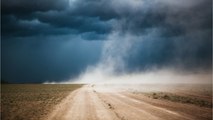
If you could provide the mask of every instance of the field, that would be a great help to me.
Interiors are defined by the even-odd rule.
[[[192,96],[191,97],[183,95],[180,95],[176,93],[177,94],[165,92],[154,92],[152,93],[141,93],[149,97],[154,99],[167,100],[169,101],[183,103],[188,104],[192,104],[203,107],[207,107],[211,108],[212,106],[212,104],[210,100],[212,99],[208,98],[210,99],[206,99],[202,98],[204,99],[198,97]]]
[[[2,85],[1,86],[1,119],[4,120],[28,120],[32,119],[36,120],[45,118],[48,114],[53,108],[56,104],[60,103],[63,98],[67,96],[70,92],[82,86],[83,85],[52,85],[32,84],[4,84]]]
[[[1,112],[2,116],[2,120],[17,120],[21,119],[26,120],[32,119],[33,120],[41,119],[46,120],[212,120],[212,85],[204,84],[144,84],[138,85],[122,84],[98,84],[96,85],[2,85]]]

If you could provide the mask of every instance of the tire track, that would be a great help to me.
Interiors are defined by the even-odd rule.
[[[106,102],[112,104],[112,107],[113,105],[115,109],[114,110],[118,117],[124,120],[160,120],[160,118],[154,116],[150,113],[147,112],[140,108],[135,107],[130,104],[126,103],[122,100],[118,99],[112,95],[112,93],[108,94],[110,93],[99,93],[99,94],[104,101],[108,101]]]
[[[112,95],[119,99],[124,99],[122,100],[129,104],[138,108],[143,108],[143,110],[148,111],[146,112],[153,114],[151,115],[156,116],[163,119],[174,120],[192,120],[191,118],[184,116],[183,116],[176,112],[163,108],[152,105],[145,102],[134,99],[130,97],[124,95],[120,93],[116,93],[115,95]]]
[[[138,96],[127,92],[123,93],[120,93],[115,91],[111,92],[103,91],[98,91],[92,86],[86,85],[81,88],[69,94],[60,104],[56,106],[52,113],[49,115],[48,120],[166,120],[190,120],[194,119],[194,117],[186,114],[179,114],[179,112],[175,111],[176,109],[175,110],[167,109],[164,107],[154,105],[148,102],[144,101],[144,98],[137,98]]]

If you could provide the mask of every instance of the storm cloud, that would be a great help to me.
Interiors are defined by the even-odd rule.
[[[2,37],[1,41],[2,57],[2,79],[13,82],[32,82],[55,81],[59,81],[75,77],[82,73],[90,66],[103,64],[106,69],[112,67],[113,72],[124,73],[129,73],[137,71],[145,71],[153,69],[171,68],[179,71],[198,72],[203,71],[207,72],[211,71],[212,61],[212,0],[190,0],[186,1],[182,0],[178,1],[172,0],[155,0],[151,1],[147,0],[80,0],[39,0],[35,1],[21,0],[3,0],[1,5],[2,17],[1,19],[2,25],[1,33]]]

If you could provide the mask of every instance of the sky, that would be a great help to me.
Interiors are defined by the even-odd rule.
[[[24,0],[1,0],[1,80],[7,81],[13,83],[42,83],[47,81],[52,82],[68,81],[73,81],[83,75],[87,77],[89,76],[84,74],[90,71],[96,71],[96,73],[107,73],[107,75],[118,75],[140,73],[146,73],[147,71],[168,70],[172,70],[179,73],[191,73],[195,74],[200,73],[212,73],[212,0],[148,0],[38,0],[34,1]]]

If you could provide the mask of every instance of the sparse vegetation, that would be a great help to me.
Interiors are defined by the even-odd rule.
[[[4,120],[29,120],[29,118],[32,120],[37,120],[42,118],[48,114],[52,109],[54,105],[58,104],[66,96],[72,91],[76,89],[81,87],[83,85],[74,85],[70,84],[64,85],[52,85],[32,84],[3,84],[5,85],[1,85],[1,119]]]
[[[196,97],[182,96],[172,93],[162,92],[154,92],[150,93],[142,93],[145,95],[151,98],[156,99],[167,100],[175,102],[185,103],[197,105],[203,107],[207,107],[211,108],[212,107],[212,103],[206,100],[199,98]]]

